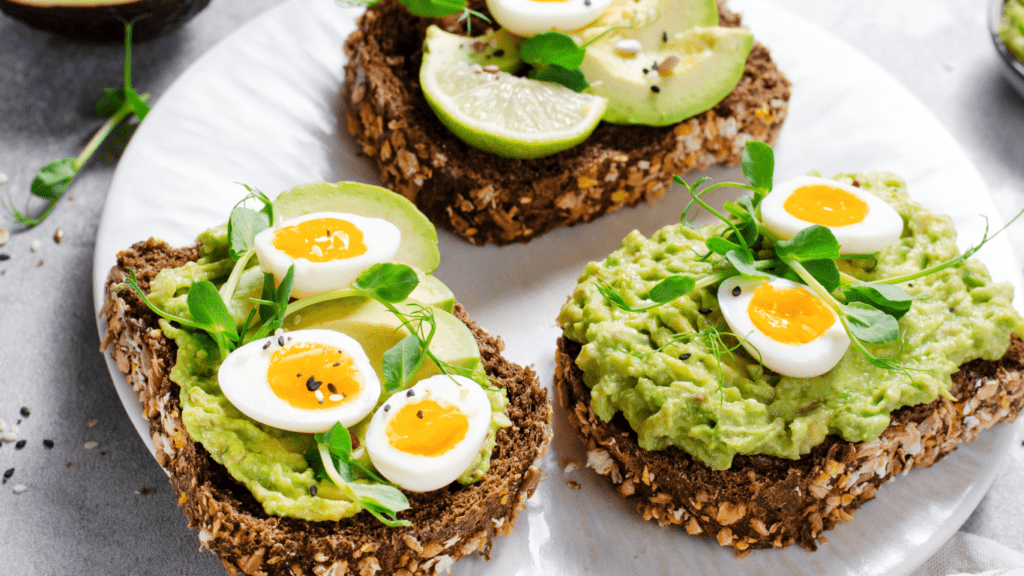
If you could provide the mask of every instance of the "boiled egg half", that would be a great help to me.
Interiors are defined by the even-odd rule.
[[[488,433],[492,413],[488,397],[479,384],[465,376],[437,375],[420,381],[412,387],[392,395],[375,413],[367,429],[364,444],[373,464],[384,477],[409,491],[424,492],[439,489],[453,482],[467,470],[479,453]]]
[[[841,245],[840,252],[844,254],[877,253],[899,240],[903,230],[903,219],[888,203],[868,192],[847,184],[823,178],[804,176],[795,178],[777,186],[763,200],[760,205],[762,219],[768,229],[784,239],[791,239],[801,230],[815,224],[829,227]]]
[[[395,225],[385,220],[344,213],[318,212],[287,220],[256,235],[255,248],[262,270],[274,275],[279,284],[291,266],[295,266],[292,297],[300,298],[322,292],[347,287],[364,271],[375,264],[392,261],[401,242],[401,233]]]
[[[257,421],[279,429],[309,433],[324,432],[339,422],[346,428],[356,424],[372,411],[380,396],[381,388],[379,380],[360,344],[345,334],[329,330],[312,329],[279,334],[249,343],[233,351],[220,366],[218,374],[220,388],[229,401],[244,414]]]
[[[611,4],[611,0],[487,0],[487,7],[491,14],[502,27],[519,36],[530,37],[549,31],[570,31],[587,25],[598,19]]]
[[[771,281],[737,276],[724,281],[717,292],[722,313],[731,330],[755,360],[759,360],[766,367],[782,375],[801,378],[819,376],[831,370],[843,356],[850,344],[849,338],[833,310],[806,287],[789,280],[778,278]]]

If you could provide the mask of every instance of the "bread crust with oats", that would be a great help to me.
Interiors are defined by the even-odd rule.
[[[156,317],[133,292],[115,290],[133,268],[144,291],[160,270],[180,266],[199,257],[198,246],[176,249],[152,238],[120,253],[107,281],[104,310],[108,327],[101,348],[110,350],[117,364],[139,396],[145,416],[149,419],[157,460],[166,469],[180,505],[203,545],[219,556],[229,574],[302,576],[383,575],[427,575],[447,569],[454,561],[475,551],[488,556],[494,536],[510,534],[517,516],[541,479],[539,464],[550,440],[550,403],[533,370],[513,364],[500,355],[505,344],[476,325],[458,304],[454,314],[468,326],[479,344],[484,368],[508,390],[508,414],[513,426],[499,430],[489,472],[476,484],[408,495],[412,509],[399,515],[413,523],[410,527],[388,528],[365,513],[336,522],[314,522],[266,515],[251,494],[190,437],[181,420],[177,385],[168,377],[176,358],[176,344],[162,335]]]
[[[940,398],[928,404],[904,407],[892,413],[890,426],[873,442],[849,442],[833,436],[797,461],[767,456],[736,456],[730,469],[715,471],[676,447],[650,452],[639,447],[636,436],[620,413],[610,422],[604,422],[590,409],[590,392],[575,361],[581,345],[562,336],[556,356],[555,386],[571,425],[583,441],[588,452],[588,466],[611,479],[619,495],[634,502],[645,519],[682,527],[689,534],[715,538],[721,545],[734,547],[741,556],[756,548],[785,548],[795,543],[814,551],[818,543],[827,541],[822,532],[851,519],[857,508],[874,497],[882,484],[913,468],[929,467],[985,429],[1001,422],[1013,422],[1024,407],[1024,342],[1015,334],[1005,355],[997,362],[977,360],[964,364],[952,377],[951,394],[957,401]]]
[[[713,109],[673,126],[659,127],[601,124],[585,142],[568,150],[536,160],[506,159],[472,148],[448,132],[426,103],[418,82],[425,28],[436,23],[450,32],[460,31],[455,17],[440,20],[414,17],[396,0],[382,0],[369,8],[345,43],[346,63],[347,126],[365,154],[377,164],[384,185],[412,200],[435,223],[468,239],[473,244],[525,242],[558,226],[578,224],[664,194],[672,184],[672,176],[717,165],[739,165],[744,144],[751,139],[774,143],[787,113],[791,85],[776,66],[765,46],[756,43],[748,58],[744,74],[735,89]],[[741,26],[741,17],[721,8],[720,23],[724,26]],[[483,0],[470,0],[469,7],[487,13]],[[487,24],[475,20],[473,30],[483,31]]]

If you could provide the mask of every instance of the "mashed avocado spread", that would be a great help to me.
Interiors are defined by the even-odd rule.
[[[999,35],[1004,44],[1011,53],[1020,61],[1024,64],[1024,0],[1007,0],[1004,10],[999,29]]]
[[[304,451],[317,447],[312,435],[280,430],[250,419],[233,406],[220,390],[217,379],[220,358],[217,348],[205,334],[186,331],[161,320],[160,325],[164,334],[175,341],[178,348],[176,364],[169,375],[179,386],[183,422],[191,437],[204,446],[214,460],[223,465],[233,477],[244,484],[270,515],[286,516],[315,521],[336,520],[352,516],[362,510],[360,505],[346,500],[341,491],[330,482],[317,482],[304,457]],[[151,284],[149,296],[152,303],[170,313],[191,319],[185,297],[191,283],[206,280],[219,284],[226,280],[234,264],[229,256],[225,225],[205,231],[201,236],[202,250],[199,260],[181,267],[162,271]],[[474,463],[458,479],[460,483],[469,484],[478,480],[488,471],[498,428],[509,424],[504,412],[507,398],[504,390],[485,389],[491,402],[492,418],[488,435]],[[257,266],[246,272],[228,308],[240,325],[253,305],[247,299],[260,297],[263,275]],[[353,436],[361,436],[365,428],[366,420],[352,428]],[[373,466],[364,454],[363,465]],[[316,496],[311,495],[310,488],[317,485]]]
[[[697,229],[671,224],[647,239],[635,230],[623,240],[622,247],[602,261],[588,264],[571,298],[558,317],[567,337],[583,345],[576,361],[592,394],[591,407],[606,422],[620,412],[637,434],[641,447],[652,451],[677,446],[715,469],[729,469],[734,455],[765,455],[796,459],[834,433],[849,441],[875,440],[889,424],[891,412],[903,406],[927,403],[950,392],[952,374],[964,363],[976,359],[997,360],[1005,354],[1012,333],[1024,334],[1024,322],[1011,306],[1012,285],[992,282],[983,264],[973,260],[901,285],[916,300],[899,324],[903,348],[897,361],[907,372],[877,368],[851,346],[835,368],[821,376],[802,380],[767,372],[742,349],[716,356],[708,342],[698,337],[678,342],[677,334],[705,332],[710,325],[728,331],[715,296],[717,286],[700,290],[644,312],[629,312],[610,305],[598,290],[597,278],[604,278],[631,302],[643,300],[653,286],[670,275],[704,276],[722,262],[720,255],[701,262],[705,239],[722,231],[722,224]],[[911,273],[959,255],[950,218],[934,215],[909,199],[900,180],[889,174],[855,175],[861,186],[891,204],[906,222],[900,241],[879,253],[876,267],[868,260],[840,263],[841,271],[866,281]],[[900,353],[900,343],[870,347],[878,357]],[[854,176],[836,178],[850,183]]]

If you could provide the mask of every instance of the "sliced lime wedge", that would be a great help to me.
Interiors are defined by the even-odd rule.
[[[517,77],[500,70],[498,66],[485,66],[467,61],[463,54],[467,38],[445,32],[434,25],[427,30],[420,76],[421,87],[428,103],[438,117],[452,133],[471,146],[504,157],[526,159],[544,157],[572,147],[586,139],[596,127],[604,113],[607,101],[602,97],[577,93],[560,85]]]

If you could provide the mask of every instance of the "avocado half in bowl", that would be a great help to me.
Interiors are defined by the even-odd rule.
[[[0,0],[0,11],[31,26],[59,34],[73,39],[116,42],[122,41],[124,37],[124,21],[134,21],[133,40],[143,41],[160,35],[184,23],[208,5],[210,0]]]
[[[992,0],[989,12],[989,26],[992,39],[1002,61],[1002,70],[1006,78],[1022,97],[1024,97],[1024,64],[1018,57],[1024,58],[1024,54],[1015,55],[1009,48],[1000,33],[1003,26],[1004,13],[1009,17],[1008,27],[1012,30],[1008,33],[1017,35],[1020,45],[1024,45],[1024,8],[1021,8],[1024,4],[1018,0]],[[1015,8],[1019,13],[1017,21],[1006,12],[1012,9],[1011,4],[1020,5]]]

